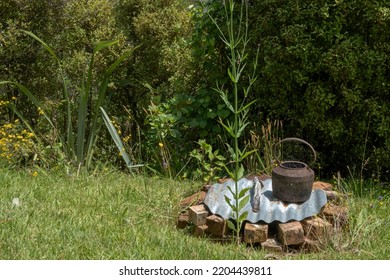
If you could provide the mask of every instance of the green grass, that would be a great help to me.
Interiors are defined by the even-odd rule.
[[[0,169],[0,259],[133,259],[182,259],[264,259],[270,253],[245,247],[229,244],[219,244],[203,238],[197,238],[188,234],[188,230],[176,230],[175,221],[180,210],[178,206],[181,199],[199,189],[199,183],[189,182],[179,182],[166,179],[135,177],[115,171],[106,171],[93,175],[83,175],[72,177],[38,170],[38,176],[34,177],[26,171],[12,171]],[[389,197],[383,197],[380,201],[372,198],[349,198],[350,208],[350,227],[345,234],[334,237],[324,251],[314,254],[291,254],[277,256],[282,259],[390,259],[390,240]],[[19,198],[19,207],[12,203],[14,198]]]

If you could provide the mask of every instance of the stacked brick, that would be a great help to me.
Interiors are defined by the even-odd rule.
[[[284,252],[293,249],[298,249],[312,252],[320,250],[322,245],[331,238],[334,233],[347,224],[347,208],[342,206],[340,195],[332,190],[332,185],[324,182],[315,182],[312,188],[321,189],[327,194],[328,200],[327,204],[323,207],[318,215],[307,218],[301,221],[290,221],[286,223],[281,223],[277,221],[270,224],[262,222],[255,223],[245,222],[242,229],[241,236],[242,241],[249,245],[264,248],[262,249],[277,252]],[[191,227],[193,235],[199,237],[207,237],[212,240],[223,241],[231,241],[232,231],[228,228],[226,220],[219,216],[211,213],[203,203],[204,198],[206,194],[206,189],[182,201],[181,206],[185,209],[178,218],[176,226],[180,229]]]

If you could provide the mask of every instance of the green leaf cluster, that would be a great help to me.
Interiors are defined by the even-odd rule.
[[[208,184],[215,183],[216,180],[221,177],[221,172],[224,168],[226,159],[223,155],[219,154],[219,150],[214,151],[211,145],[207,143],[205,139],[201,139],[196,143],[199,145],[199,149],[194,149],[190,154],[190,156],[196,159],[199,166],[196,171],[196,175],[201,177],[204,183]]]

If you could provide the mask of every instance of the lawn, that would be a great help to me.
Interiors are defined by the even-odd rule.
[[[144,176],[136,176],[111,170],[107,170],[91,175],[67,176],[59,173],[40,170],[35,172],[0,170],[0,259],[6,260],[35,259],[115,260],[120,259],[169,260],[176,259],[183,260],[198,259],[202,260],[219,259],[264,259],[270,256],[269,252],[242,246],[215,243],[205,238],[197,238],[190,235],[188,229],[178,230],[175,226],[176,217],[180,211],[179,204],[180,200],[198,190],[201,185],[197,182],[182,182]],[[314,254],[295,253],[272,256],[281,259],[390,259],[390,218],[388,214],[390,209],[388,196],[383,196],[378,199],[375,194],[364,198],[349,196],[348,203],[350,209],[349,226],[344,233],[335,236],[324,250]]]

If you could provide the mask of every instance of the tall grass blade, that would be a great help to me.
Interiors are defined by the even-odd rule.
[[[63,86],[63,98],[67,104],[65,112],[66,116],[66,139],[62,136],[62,143],[65,149],[66,153],[70,158],[74,151],[74,146],[72,126],[72,117],[71,104],[67,88],[67,82],[62,67],[62,63],[60,59],[56,54],[54,50],[46,43],[32,32],[24,30],[19,30],[26,34],[41,44],[49,53],[56,61],[58,65]]]
[[[100,86],[97,101],[94,107],[93,117],[91,127],[90,133],[88,137],[87,146],[86,161],[87,167],[91,163],[93,152],[93,148],[95,145],[97,132],[98,132],[100,128],[100,123],[98,126],[98,118],[99,114],[98,110],[102,107],[105,99],[108,85],[109,81],[114,70],[125,60],[140,46],[131,49],[123,53],[106,71],[104,75],[103,80]]]
[[[21,84],[16,82],[8,81],[0,81],[0,85],[10,84],[15,86],[19,88],[22,93],[35,105],[40,112],[46,119],[48,121],[52,128],[55,128],[54,124],[52,122],[45,112],[44,111],[41,106],[42,106],[40,102],[38,100],[30,91],[30,90]]]
[[[109,47],[118,43],[120,41],[118,40],[111,40],[107,41],[104,41],[99,43],[94,47],[93,52],[95,54],[101,50],[105,48]]]
[[[82,82],[80,92],[79,101],[78,118],[77,133],[76,152],[78,163],[84,163],[84,152],[86,133],[87,123],[87,119],[88,103],[90,92],[92,76],[92,70],[94,59],[94,55],[92,55],[89,66],[87,77],[87,81],[85,83],[85,74],[83,74]]]
[[[19,30],[31,37],[37,41],[42,44],[42,45],[50,54],[58,63],[62,62],[60,60],[52,48],[41,39],[33,33],[29,31],[23,30]]]
[[[100,108],[104,122],[108,130],[118,149],[128,168],[131,170],[131,168],[143,166],[144,165],[133,165],[131,161],[129,156],[125,150],[125,148],[121,139],[116,129],[105,111],[101,106]]]

